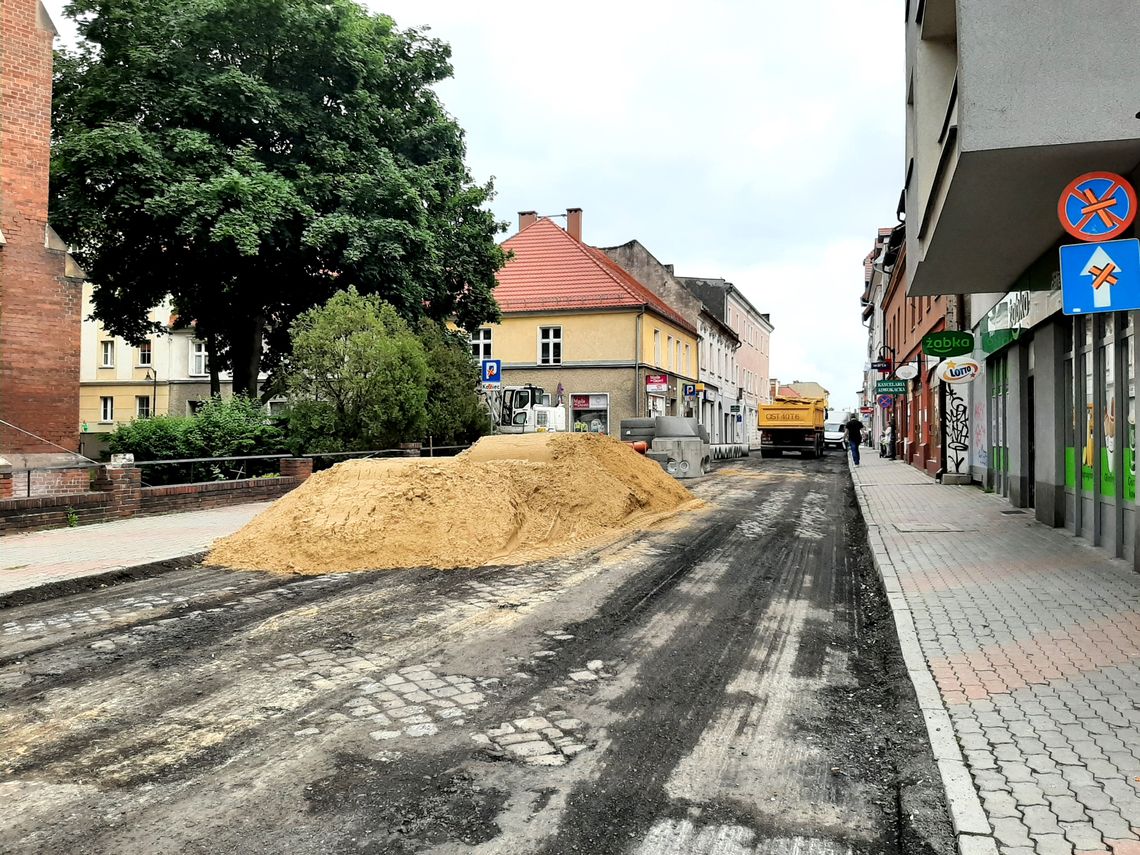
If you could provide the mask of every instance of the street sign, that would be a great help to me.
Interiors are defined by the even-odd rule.
[[[690,398],[696,397],[697,393],[696,384],[692,383],[683,384],[683,397]]]
[[[1063,313],[1069,315],[1140,309],[1140,240],[1128,239],[1094,244],[1065,245],[1060,248],[1060,261]]]
[[[1096,242],[1106,241],[1118,236],[1129,227],[1136,215],[1137,203],[1136,193],[1128,181],[1115,173],[1105,172],[1090,172],[1072,181],[1062,193],[1058,203],[1058,215],[1062,225],[1068,233],[1078,240]]]
[[[736,414],[741,412],[741,407],[738,405],[730,405],[730,413]]]
[[[929,334],[923,337],[922,344],[922,351],[928,355],[940,358],[944,357],[962,355],[972,352],[974,348],[974,338],[972,333],[961,331],[944,331]]]
[[[881,360],[871,362],[871,369],[881,371],[889,371],[891,366],[889,361]]]
[[[649,374],[646,377],[646,388],[647,392],[668,392],[669,388],[669,381],[667,375]]]
[[[875,390],[877,394],[885,394],[889,395],[898,394],[906,394],[908,385],[906,381],[900,380],[878,380],[876,384]]]
[[[859,408],[859,412],[864,415],[870,415],[874,413],[874,408],[869,406],[862,406]]]
[[[956,357],[945,360],[936,367],[934,374],[941,381],[954,384],[971,382],[978,377],[981,371],[981,365],[974,359],[967,357]]]
[[[484,388],[496,389],[501,387],[501,360],[497,359],[485,359],[481,361],[481,378]]]
[[[904,380],[910,380],[916,377],[918,373],[918,369],[916,365],[912,363],[906,363],[898,367],[895,372],[895,377]]]
[[[877,398],[879,406],[883,409],[889,409],[893,403],[893,396],[889,395],[881,395]]]

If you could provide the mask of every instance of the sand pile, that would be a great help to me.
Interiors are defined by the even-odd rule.
[[[606,435],[551,433],[484,438],[465,454],[448,459],[351,460],[316,474],[234,534],[217,542],[208,562],[234,568],[318,573],[332,571],[428,566],[446,568],[481,565],[493,561],[516,561],[551,552],[571,552],[585,541],[616,534],[693,501],[693,496],[657,464]]]

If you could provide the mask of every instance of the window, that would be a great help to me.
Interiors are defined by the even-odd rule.
[[[190,347],[190,357],[189,374],[192,376],[204,376],[208,374],[208,363],[206,345],[205,341],[193,340]]]
[[[286,411],[286,402],[282,400],[270,400],[268,406],[270,416],[282,416]]]
[[[100,398],[101,415],[100,413],[100,421],[104,423],[109,423],[113,421],[114,417],[114,399],[110,396],[104,396]]]
[[[674,344],[675,349],[674,356],[674,371],[679,372],[681,368],[681,343],[678,339]]]
[[[666,359],[668,363],[667,367],[672,368],[676,367],[673,361],[674,346],[673,345],[674,341],[672,336],[666,336]]]
[[[187,403],[188,415],[195,415],[201,411],[204,402],[200,400],[189,400]]]
[[[101,341],[101,367],[114,367],[115,342],[112,340]]]
[[[560,326],[539,327],[539,364],[545,365],[562,364],[562,339]]]
[[[661,336],[660,331],[655,329],[653,333],[654,351],[654,365],[660,367],[661,365]]]
[[[148,367],[152,365],[152,343],[148,340],[139,344],[138,349],[138,366],[143,367]]]
[[[492,331],[490,327],[485,327],[475,330],[470,337],[470,344],[473,357],[477,360],[490,359],[492,352]]]
[[[142,419],[151,417],[151,399],[149,395],[136,396],[136,417]]]
[[[690,345],[686,343],[684,350],[684,372],[685,376],[692,376],[690,372]]]

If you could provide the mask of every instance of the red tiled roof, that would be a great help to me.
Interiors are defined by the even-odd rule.
[[[503,247],[515,254],[497,274],[498,284],[494,293],[503,312],[563,311],[577,309],[640,308],[644,307],[691,332],[697,332],[681,315],[597,249],[579,242],[548,218],[541,218],[504,242]]]

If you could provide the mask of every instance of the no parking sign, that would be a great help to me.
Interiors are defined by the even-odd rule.
[[[883,409],[887,409],[891,407],[893,403],[893,396],[889,395],[880,395],[878,398],[878,404]]]

